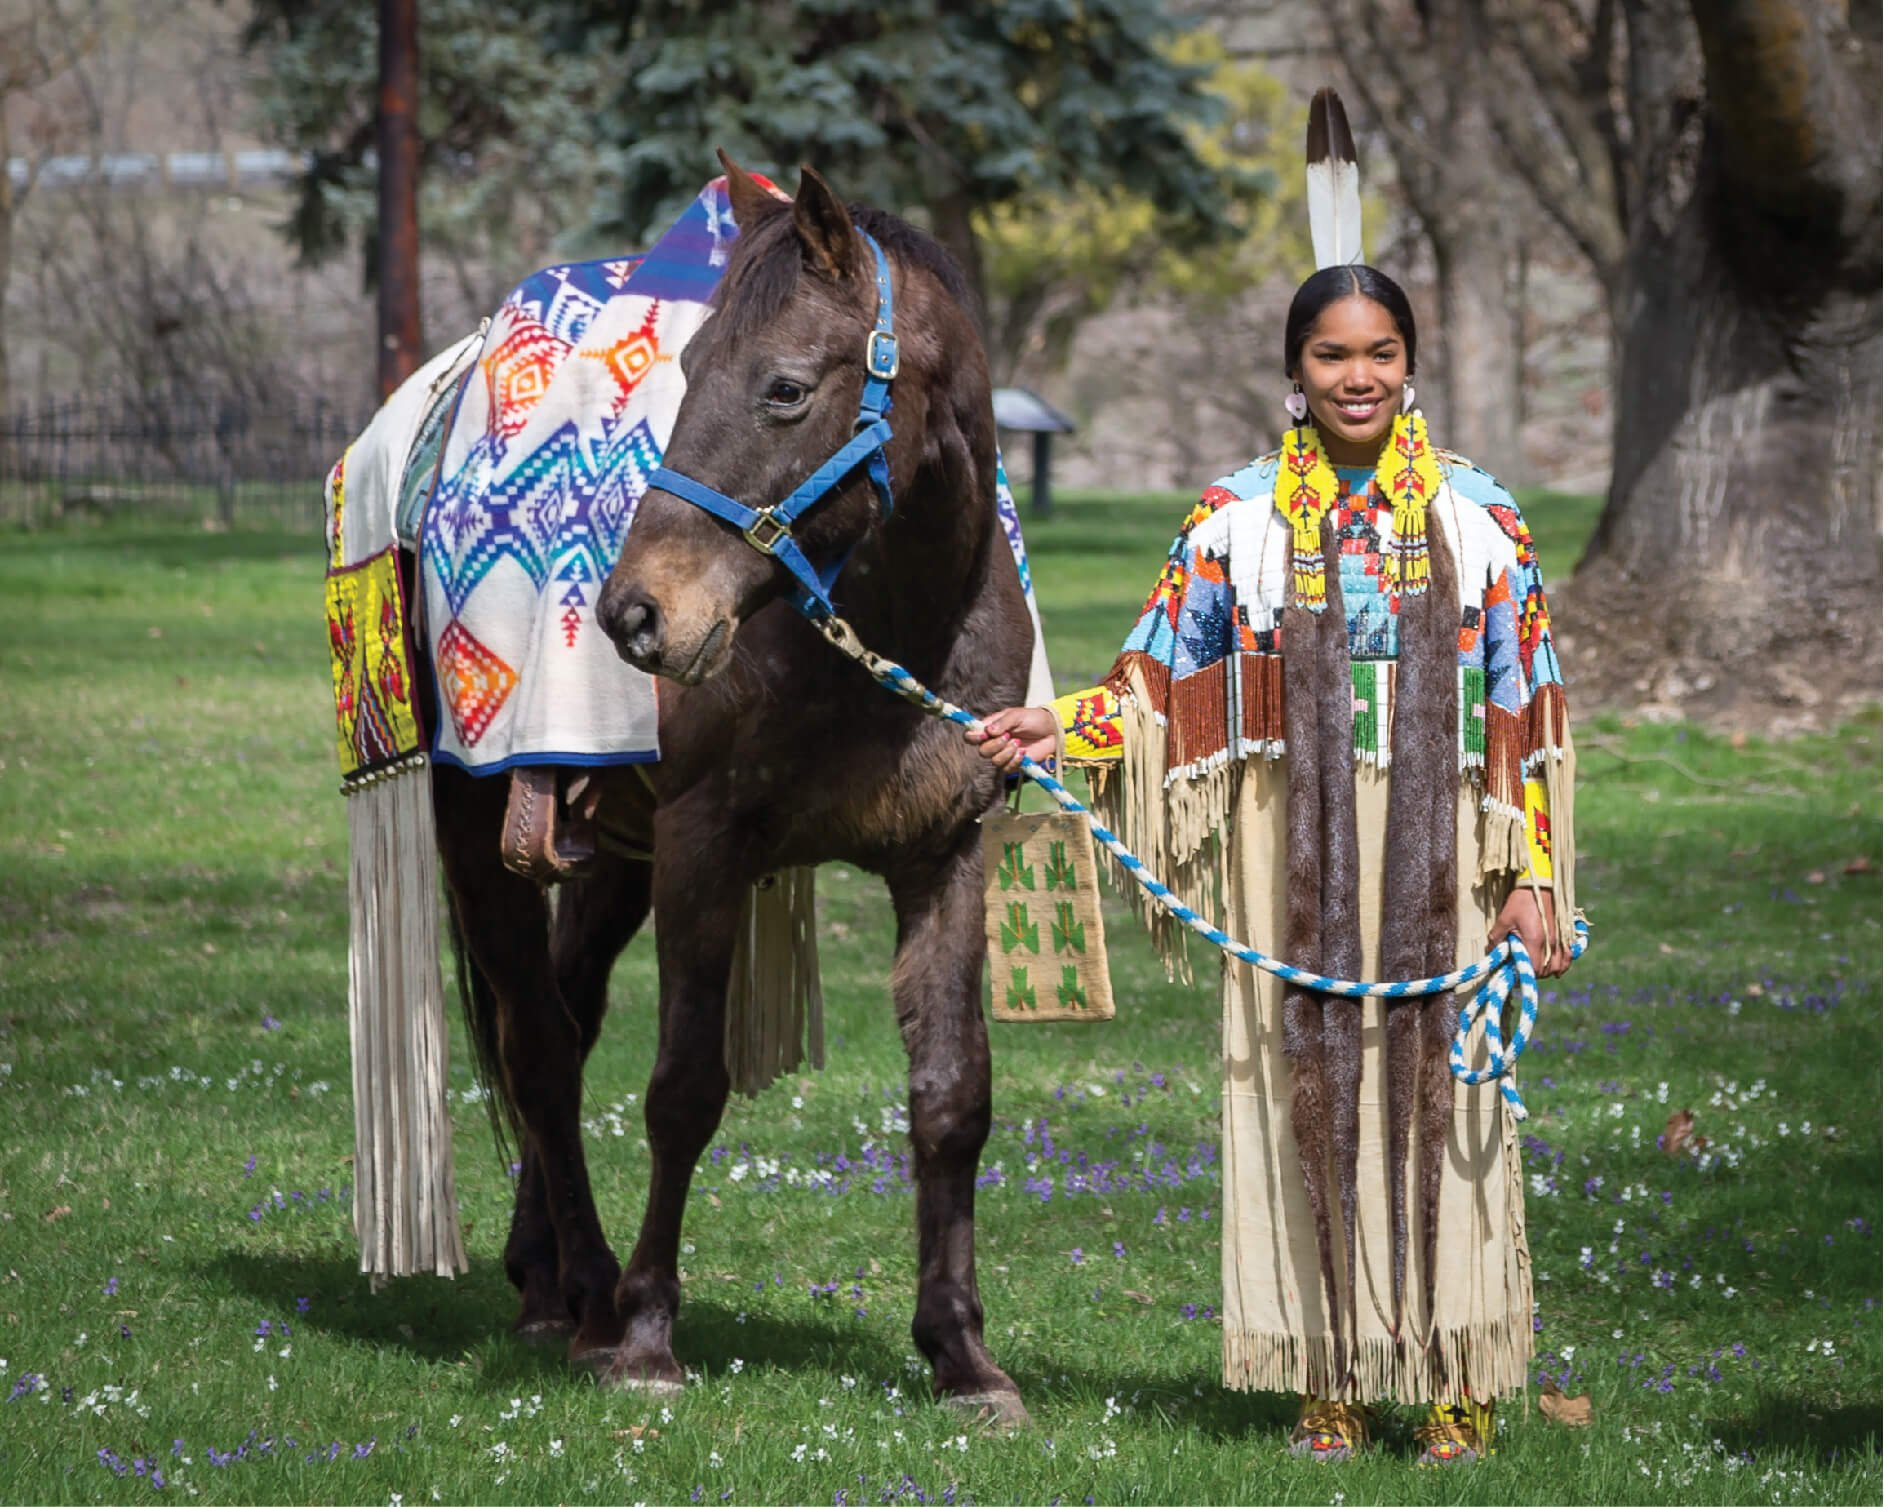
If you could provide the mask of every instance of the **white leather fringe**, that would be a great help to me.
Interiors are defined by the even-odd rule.
[[[455,1195],[448,1083],[449,1047],[439,960],[437,855],[429,764],[371,781],[349,796],[349,1009],[355,1112],[354,1212],[362,1270],[376,1289],[386,1278],[426,1272],[448,1277],[467,1270]]]

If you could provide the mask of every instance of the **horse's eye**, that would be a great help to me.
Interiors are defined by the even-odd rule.
[[[784,378],[775,378],[770,383],[766,391],[766,401],[774,406],[785,407],[795,406],[803,400],[806,395],[806,389],[800,383]]]

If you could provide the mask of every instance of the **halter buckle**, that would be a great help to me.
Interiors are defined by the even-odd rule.
[[[743,536],[755,549],[769,556],[774,555],[780,542],[790,537],[791,531],[788,525],[775,518],[770,511],[761,511],[750,526],[743,531]]]
[[[900,349],[896,335],[889,330],[877,329],[870,332],[866,347],[866,369],[871,377],[886,382],[895,378],[900,368]]]

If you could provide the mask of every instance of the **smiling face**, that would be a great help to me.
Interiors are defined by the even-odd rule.
[[[1401,405],[1403,385],[1409,375],[1407,345],[1390,312],[1381,304],[1357,293],[1328,304],[1307,331],[1293,374],[1308,400],[1311,418],[1321,435],[1331,461],[1336,465],[1373,466]]]

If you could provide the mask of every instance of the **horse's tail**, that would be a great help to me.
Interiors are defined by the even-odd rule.
[[[511,1096],[501,1061],[497,993],[468,950],[456,897],[451,897],[449,908],[449,934],[459,996],[472,1049],[474,1073],[479,1084],[498,1153],[505,1166],[515,1159],[514,1148],[523,1135],[519,1108]]]

